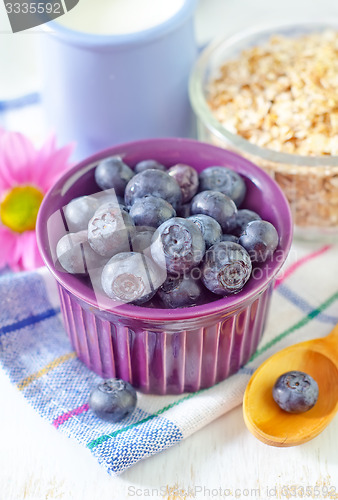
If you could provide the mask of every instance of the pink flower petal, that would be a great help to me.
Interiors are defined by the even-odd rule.
[[[17,270],[16,250],[17,242],[19,236],[4,226],[0,226],[0,268],[5,267],[6,265],[10,266],[13,270]]]
[[[11,188],[12,184],[2,175],[1,166],[0,167],[0,201],[2,197],[2,194]]]
[[[0,129],[0,194],[15,186],[25,184],[32,184],[46,192],[61,174],[70,167],[69,159],[74,148],[74,144],[70,144],[58,149],[56,145],[56,137],[53,135],[47,140],[39,151],[36,150],[30,140],[20,133],[10,132]]]
[[[44,175],[40,177],[39,185],[45,193],[63,173],[71,167],[71,164],[69,160],[74,148],[74,144],[69,144],[57,150],[54,150],[53,154],[48,158],[48,163],[45,168]]]
[[[12,185],[31,183],[31,173],[34,168],[34,164],[36,159],[36,151],[30,140],[20,133],[8,132],[0,136],[0,168],[3,178]]]
[[[35,269],[44,265],[38,249],[36,240],[36,236],[34,231],[28,231],[21,234],[19,242],[19,247],[20,259],[19,263],[22,270],[31,270]]]
[[[41,180],[46,175],[50,158],[53,155],[56,148],[56,140],[55,135],[51,135],[47,140],[42,147],[36,154],[36,159],[34,169],[32,182],[37,186],[40,186]]]

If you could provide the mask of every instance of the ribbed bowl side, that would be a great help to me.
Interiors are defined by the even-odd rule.
[[[247,362],[256,349],[262,335],[269,306],[273,282],[245,308],[241,309],[213,324],[202,328],[191,329],[177,332],[153,331],[142,329],[132,329],[118,322],[114,324],[95,315],[93,311],[82,307],[76,298],[59,285],[62,312],[66,329],[72,344],[79,358],[85,365],[103,378],[118,377],[130,382],[139,391],[152,394],[179,394],[209,387],[235,373]]]

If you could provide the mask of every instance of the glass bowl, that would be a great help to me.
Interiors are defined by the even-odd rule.
[[[290,210],[286,199],[280,188],[270,176],[247,160],[233,153],[209,144],[187,139],[155,139],[128,143],[105,150],[80,163],[62,176],[46,195],[40,208],[37,223],[37,239],[42,258],[57,281],[61,302],[61,309],[66,330],[78,357],[92,370],[104,378],[118,377],[128,381],[137,389],[146,393],[168,394],[194,391],[211,386],[238,371],[241,366],[247,362],[256,349],[263,332],[276,275],[286,259],[292,240],[292,223]],[[248,192],[242,205],[261,214],[262,218],[274,224],[279,234],[279,244],[272,258],[258,266],[250,279],[239,293],[201,305],[176,309],[149,308],[127,304],[118,305],[108,298],[99,300],[92,287],[85,279],[67,273],[57,266],[56,245],[65,230],[63,208],[75,197],[92,194],[97,191],[94,175],[95,167],[101,159],[115,155],[122,156],[125,162],[132,167],[143,159],[152,158],[168,166],[180,163],[193,165],[198,172],[214,164],[228,166],[244,176]]]
[[[201,54],[191,74],[189,90],[191,103],[197,118],[198,136],[200,140],[238,152],[268,172],[282,188],[290,204],[295,227],[295,236],[303,239],[336,241],[338,237],[338,156],[325,155],[317,156],[307,156],[278,151],[259,146],[227,128],[216,118],[208,104],[210,93],[210,83],[216,78],[220,77],[220,69],[224,63],[237,59],[243,50],[253,47],[259,47],[275,35],[282,35],[292,37],[315,33],[320,33],[328,29],[337,31],[338,21],[311,22],[307,21],[271,26],[260,26],[211,43]]]

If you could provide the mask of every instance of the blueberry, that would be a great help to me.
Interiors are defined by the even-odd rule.
[[[176,180],[180,187],[182,192],[182,204],[189,202],[197,192],[199,183],[198,173],[194,168],[188,165],[184,164],[177,164],[168,170],[168,174]]]
[[[56,249],[56,254],[60,264],[68,273],[75,274],[88,274],[89,270],[102,266],[103,259],[89,246],[87,231],[84,230],[77,233],[69,233],[65,235],[58,241]]]
[[[150,249],[152,238],[156,228],[151,227],[141,226],[136,226],[135,232],[131,237],[131,250],[135,252],[144,253],[148,249]]]
[[[163,199],[150,195],[144,196],[146,197],[136,199],[129,212],[136,226],[140,225],[145,226],[150,226],[156,228],[169,219],[176,216],[176,212],[170,203]]]
[[[116,198],[119,205],[123,207],[124,209],[126,208],[124,202],[124,196],[117,196]]]
[[[88,225],[90,220],[94,215],[97,210],[107,208],[111,206],[119,206],[121,210],[127,210],[124,204],[124,200],[121,196],[116,196],[114,189],[109,189],[107,190],[98,192],[89,196],[85,196],[74,200],[68,204],[65,210],[65,215],[68,225],[69,231],[76,232],[75,227],[81,227],[86,230],[88,229]]]
[[[246,209],[239,209],[232,219],[231,226],[231,233],[238,237],[242,234],[246,227],[248,223],[257,220],[261,220],[261,218],[256,212]]]
[[[309,375],[300,371],[291,371],[281,375],[277,380],[273,388],[273,398],[280,408],[290,413],[301,413],[310,410],[317,402],[319,390],[317,382]]]
[[[125,202],[127,206],[132,206],[136,199],[141,198],[147,195],[151,195],[156,197],[163,198],[171,204],[175,210],[180,206],[182,196],[180,187],[175,179],[165,172],[153,169],[149,169],[135,175],[128,183],[125,190]]]
[[[169,276],[159,289],[157,294],[166,308],[170,308],[187,307],[200,304],[205,293],[205,289],[200,280],[191,273],[191,274],[179,276]]]
[[[134,169],[135,173],[139,173],[149,169],[154,169],[164,171],[168,170],[167,169],[164,165],[155,160],[151,159],[147,159],[149,160],[144,160],[137,163]]]
[[[239,243],[247,250],[250,255],[252,262],[264,262],[273,255],[274,252],[278,245],[279,239],[277,231],[273,225],[270,222],[262,220],[255,220],[249,223],[248,223],[239,239]]]
[[[154,309],[162,308],[163,306],[161,302],[156,295],[153,298],[146,302],[142,304],[142,307],[151,308],[149,309]]]
[[[249,254],[246,251],[241,245],[227,241],[218,243],[211,247],[206,253],[202,269],[202,280],[205,286],[213,293],[221,295],[227,295],[239,292],[251,276],[252,266]]]
[[[239,238],[236,236],[232,234],[222,234],[221,239],[222,242],[228,241],[232,242],[237,243],[239,242]]]
[[[191,220],[175,217],[163,223],[155,232],[152,239],[151,252],[153,259],[162,267],[166,268],[168,273],[181,274],[195,267],[203,258],[205,251],[205,244],[203,236],[198,227]]]
[[[226,195],[220,192],[210,190],[206,191],[199,192],[192,200],[191,205],[191,214],[203,214],[208,215],[216,220],[221,226],[223,232],[228,233],[231,226],[231,219],[237,211],[235,203]]]
[[[201,191],[209,190],[218,191],[230,197],[235,203],[238,208],[244,200],[246,193],[246,186],[242,177],[236,172],[226,167],[218,166],[213,166],[207,168],[201,172],[199,178]]]
[[[89,406],[99,418],[112,422],[117,422],[123,419],[132,413],[136,407],[137,399],[137,394],[134,388],[127,382],[120,379],[113,378],[101,382],[91,393],[89,399]]]
[[[123,196],[125,188],[127,184],[134,175],[134,173],[130,167],[124,163],[120,157],[111,157],[103,160],[99,163],[95,170],[95,180],[98,186],[103,190],[110,189],[114,189],[117,196]]]
[[[109,189],[111,190],[102,191],[94,195],[98,202],[98,208],[102,208],[103,206],[112,205],[119,205],[121,209],[127,211],[127,209],[124,203],[124,198],[120,196],[116,196],[115,191],[114,189]]]
[[[166,272],[159,269],[152,260],[143,254],[135,252],[122,252],[112,257],[105,266],[102,272],[101,281],[104,292],[112,299],[126,303],[141,304],[151,299],[166,278]]]
[[[189,217],[188,219],[195,223],[201,231],[205,241],[206,248],[208,248],[221,240],[222,232],[221,227],[217,221],[211,217],[207,215],[201,214],[197,214]]]
[[[84,230],[87,230],[89,221],[93,216],[95,212],[99,206],[99,200],[94,196],[82,196],[74,199],[69,202],[64,208],[64,215],[67,223],[68,229],[71,233],[73,233]]]
[[[118,210],[123,214],[127,214],[128,216],[128,209],[122,204],[120,204],[114,201],[105,201],[107,202],[101,204],[98,209],[95,213],[94,215],[100,212],[107,212],[111,210]],[[128,221],[130,222],[130,220],[133,226],[134,224],[132,220],[129,215]]]
[[[177,209],[177,215],[178,217],[187,218],[190,216],[190,202],[183,204]]]
[[[105,205],[96,211],[88,226],[88,241],[93,250],[100,255],[110,257],[120,252],[129,250],[130,248],[129,240],[131,236],[135,231],[135,227],[133,221],[127,212],[121,210],[119,206],[113,204],[111,205]]]

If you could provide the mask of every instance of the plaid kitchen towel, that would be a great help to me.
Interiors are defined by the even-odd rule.
[[[0,363],[10,380],[39,414],[60,431],[88,448],[110,474],[119,474],[140,460],[162,451],[187,437],[202,427],[242,402],[243,393],[250,376],[260,363],[274,352],[293,343],[328,334],[338,320],[338,246],[303,243],[294,243],[287,261],[276,282],[269,317],[263,338],[256,353],[249,362],[235,375],[211,388],[194,393],[177,396],[154,396],[138,394],[137,410],[121,423],[111,424],[98,420],[88,406],[88,397],[91,390],[101,379],[89,370],[76,357],[66,335],[60,316],[59,304],[54,281],[45,268],[30,273],[4,274],[0,279]]]

